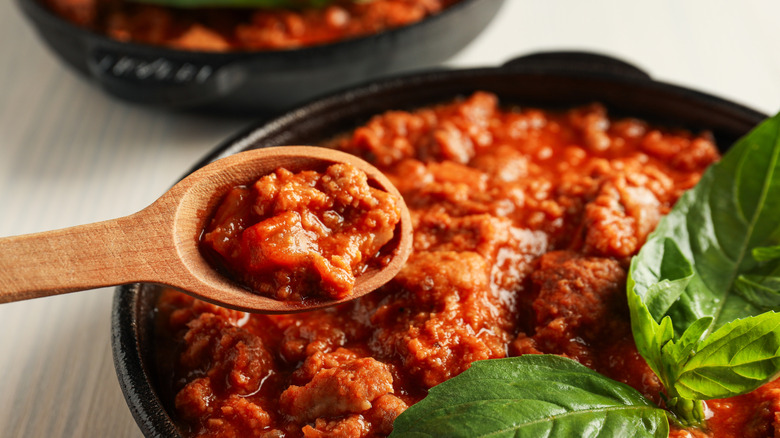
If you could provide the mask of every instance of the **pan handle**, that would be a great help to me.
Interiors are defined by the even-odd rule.
[[[578,74],[589,73],[636,79],[651,80],[650,75],[643,70],[629,63],[610,56],[588,52],[572,51],[556,51],[554,52],[540,52],[513,58],[502,65],[500,69],[511,70],[517,70],[544,73],[573,73]]]
[[[140,103],[175,107],[189,105],[211,100],[231,93],[246,81],[246,75],[243,69],[230,64],[219,64],[186,60],[178,60],[172,57],[123,53],[105,48],[94,48],[88,60],[88,68],[108,92],[127,100]]]

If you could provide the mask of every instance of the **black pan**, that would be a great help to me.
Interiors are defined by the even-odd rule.
[[[436,66],[455,54],[480,33],[497,13],[504,0],[465,0],[421,22],[369,36],[331,44],[293,50],[218,53],[176,50],[148,45],[120,42],[79,27],[55,15],[36,0],[16,0],[49,48],[66,63],[111,94],[125,100],[158,106],[215,111],[244,112],[276,112],[325,92],[388,74]]]
[[[213,160],[247,149],[288,144],[312,144],[357,126],[374,114],[390,109],[404,109],[444,101],[479,90],[496,92],[503,103],[538,106],[546,108],[562,108],[598,101],[604,103],[612,115],[633,116],[671,127],[683,127],[694,131],[711,130],[722,150],[767,117],[757,111],[707,94],[652,80],[645,72],[629,64],[606,56],[583,53],[545,53],[514,59],[501,67],[424,73],[389,79],[338,93],[310,103],[273,120],[248,129],[225,142],[196,166],[200,167]],[[179,436],[156,391],[152,343],[154,338],[153,307],[158,291],[153,286],[136,284],[117,288],[113,306],[112,327],[114,360],[121,386],[131,410],[142,431],[148,436],[174,437]]]

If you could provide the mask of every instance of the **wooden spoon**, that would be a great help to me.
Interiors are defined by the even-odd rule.
[[[54,295],[93,288],[138,282],[155,283],[174,287],[203,300],[239,310],[272,313],[296,312],[324,307],[357,298],[378,288],[398,273],[411,251],[412,236],[409,212],[398,191],[380,171],[357,157],[330,149],[304,146],[286,146],[253,150],[236,154],[209,164],[186,177],[148,207],[137,213],[117,219],[63,229],[0,239],[0,303]],[[357,277],[353,294],[341,300],[292,302],[280,301],[252,293],[215,271],[202,256],[198,248],[201,232],[224,194],[235,185],[249,184],[282,166],[295,173],[304,170],[321,170],[333,163],[348,163],[366,173],[370,184],[401,199],[402,214],[394,237],[387,245],[395,245],[390,263],[383,268],[369,270]]]

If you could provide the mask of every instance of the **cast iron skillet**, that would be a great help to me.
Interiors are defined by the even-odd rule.
[[[287,144],[313,144],[361,124],[374,114],[390,109],[409,108],[449,100],[458,95],[466,95],[476,90],[485,90],[497,93],[504,104],[534,105],[548,108],[567,107],[597,101],[604,103],[612,115],[631,115],[671,127],[682,127],[697,131],[704,129],[712,131],[723,150],[767,116],[735,103],[695,91],[652,80],[646,73],[630,64],[604,56],[584,53],[560,52],[531,55],[513,60],[498,68],[443,71],[415,74],[385,80],[338,93],[312,102],[266,123],[252,127],[223,143],[195,167],[200,167],[213,160],[247,149]],[[165,410],[155,387],[153,342],[154,338],[153,308],[158,290],[150,285],[135,284],[118,288],[113,302],[112,337],[114,360],[120,384],[133,415],[142,431],[148,436],[177,437],[178,431]]]
[[[46,44],[66,63],[113,95],[126,100],[156,106],[228,112],[276,112],[325,92],[388,74],[435,66],[452,56],[479,34],[495,16],[504,0],[465,0],[421,22],[369,36],[330,44],[293,50],[269,51],[251,51],[220,53],[176,50],[148,45],[120,42],[79,27],[53,14],[36,0],[16,0]]]

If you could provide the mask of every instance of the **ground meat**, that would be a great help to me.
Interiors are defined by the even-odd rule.
[[[611,139],[607,132],[610,122],[607,116],[605,108],[599,105],[593,105],[569,112],[569,119],[573,127],[580,132],[584,141],[584,146],[594,152],[601,152],[607,150],[611,145]]]
[[[569,251],[553,251],[542,256],[536,269],[531,276],[533,284],[530,294],[535,297],[531,303],[536,318],[534,326],[528,334],[521,332],[509,348],[512,355],[533,354],[557,354],[572,358],[616,380],[629,384],[657,403],[661,402],[660,394],[662,387],[658,379],[636,350],[631,335],[627,309],[624,299],[626,271],[618,262],[611,258],[588,257]]]
[[[490,146],[493,138],[488,125],[497,108],[497,100],[494,95],[486,93],[476,93],[460,105],[447,108],[439,113],[423,110],[415,114],[404,112],[393,112],[373,118],[366,126],[356,129],[352,140],[342,148],[347,151],[363,157],[381,166],[390,166],[405,158],[415,158],[425,162],[431,161],[449,163],[467,164],[474,156],[478,148]]]
[[[258,405],[242,397],[232,393],[220,408],[220,412],[223,418],[219,419],[212,419],[209,421],[211,425],[218,424],[224,428],[234,427],[236,431],[251,431],[251,435],[259,436],[265,433],[272,421],[270,415],[262,408]],[[237,437],[242,435],[236,433]]]
[[[183,337],[187,347],[182,353],[180,359],[182,367],[204,374],[219,385],[225,385],[233,392],[244,395],[257,391],[263,379],[273,368],[273,357],[264,347],[261,340],[244,329],[231,326],[215,314],[204,313],[188,324],[189,329]]]
[[[325,353],[318,351],[307,357],[301,366],[297,369],[293,375],[293,381],[306,382],[311,381],[317,374],[324,370],[334,368],[358,358],[356,353],[348,349],[343,348],[339,348],[334,351],[329,353]]]
[[[201,251],[219,268],[255,292],[280,300],[300,301],[310,298],[343,299],[351,294],[358,276],[371,267],[382,267],[388,260],[379,253],[383,246],[392,239],[400,217],[400,199],[370,186],[366,174],[349,164],[333,164],[323,172],[308,170],[294,174],[283,168],[261,178],[250,187],[240,186],[231,190],[220,204],[201,238]]]
[[[584,257],[570,251],[554,251],[541,256],[538,268],[532,275],[532,281],[540,290],[533,304],[536,316],[537,328],[542,328],[557,320],[563,321],[571,335],[580,335],[587,340],[593,340],[599,330],[595,323],[603,323],[612,315],[619,314],[614,296],[623,292],[622,287],[625,281],[626,272],[618,263],[611,259],[590,257]],[[579,327],[586,327],[596,332],[579,332]]]
[[[347,344],[363,340],[368,321],[351,317],[350,312],[357,312],[352,308],[356,303],[350,303],[347,310],[340,307],[333,308],[320,312],[309,312],[301,314],[297,318],[281,317],[276,317],[276,323],[283,329],[279,353],[286,363],[304,363],[306,358],[319,353],[329,353]]]
[[[717,149],[713,147],[713,142],[710,134],[704,134],[697,137],[694,137],[684,132],[677,136],[672,137],[664,135],[660,130],[653,130],[642,139],[641,148],[653,156],[670,161],[672,165],[679,169],[688,170],[698,169],[705,165],[718,159],[718,153]]]
[[[642,186],[631,186],[624,177],[614,180],[608,181],[603,184],[595,200],[587,205],[585,211],[584,229],[586,234],[583,251],[590,254],[623,258],[629,257],[637,252],[649,233],[654,229],[661,217],[660,209],[661,204],[650,190]]]
[[[359,438],[369,436],[371,429],[371,425],[360,415],[351,415],[338,420],[328,421],[321,419],[317,419],[313,426],[308,425],[303,428],[303,435],[307,438]]]
[[[480,92],[449,103],[408,112],[392,111],[372,118],[366,125],[325,144],[364,157],[380,168],[398,188],[410,209],[414,231],[413,252],[400,273],[380,290],[337,307],[293,315],[243,317],[240,313],[221,312],[186,298],[164,298],[160,305],[161,317],[185,352],[198,346],[184,338],[188,322],[208,313],[228,321],[221,331],[238,325],[259,338],[273,358],[273,371],[257,393],[243,397],[269,414],[270,422],[263,431],[288,437],[387,436],[395,418],[409,406],[421,400],[432,387],[467,370],[474,361],[522,354],[549,353],[571,357],[611,378],[629,384],[658,404],[663,387],[635,349],[625,296],[627,264],[660,219],[718,156],[709,136],[658,129],[635,119],[613,120],[599,104],[562,112],[500,107],[494,95]],[[221,413],[221,404],[231,397],[182,367],[171,370],[165,380],[188,382],[180,391],[177,415],[198,435],[223,430],[193,417],[239,424]],[[768,393],[758,392],[744,404],[752,408],[747,416],[735,416],[735,426],[771,431],[776,408]],[[717,418],[728,418],[725,402],[713,401],[710,405]],[[246,436],[256,432],[246,425]]]
[[[501,181],[510,182],[516,181],[528,174],[529,159],[518,150],[508,145],[498,145],[485,151],[471,161],[470,165],[477,169],[487,173],[491,179],[497,179]]]
[[[187,383],[176,395],[175,406],[183,417],[197,423],[204,424],[217,436],[231,437],[250,431],[253,436],[257,436],[271,424],[271,416],[263,407],[246,399],[246,395],[257,393],[266,379],[274,373],[275,365],[272,355],[268,352],[260,338],[239,327],[233,325],[221,315],[203,312],[189,322],[183,337],[187,347],[180,355],[179,367],[192,376],[201,376]]]
[[[202,380],[195,380],[182,390],[176,398],[177,408],[191,415],[199,415],[200,417],[190,417],[194,420],[199,418],[209,432],[204,436],[216,436],[226,438],[257,437],[268,436],[268,427],[271,423],[271,416],[259,406],[244,398],[234,394],[223,400],[216,397],[209,399],[210,405],[206,411],[189,411],[203,394],[196,391],[193,384]]]
[[[202,418],[210,416],[214,411],[214,406],[216,398],[212,390],[210,378],[198,378],[188,383],[176,396],[176,407],[182,416],[190,420],[198,421]]]
[[[352,359],[343,364],[333,368],[322,369],[303,387],[292,385],[281,394],[280,403],[282,411],[299,421],[306,422],[325,416],[331,417],[345,414],[362,412],[372,408],[371,402],[381,396],[393,391],[393,379],[386,365],[371,358]]]
[[[392,426],[395,418],[408,408],[408,405],[401,399],[391,394],[385,394],[374,401],[373,406],[366,416],[370,419],[377,434],[390,434],[392,431]]]
[[[700,430],[694,429],[681,429],[672,424],[670,427],[670,431],[669,438],[709,438],[709,435],[705,432]]]
[[[376,351],[387,351],[388,347],[401,358],[407,371],[418,379],[422,387],[429,388],[465,370],[473,361],[504,356],[504,339],[508,334],[497,321],[500,311],[497,297],[491,297],[488,268],[483,257],[473,252],[459,252],[440,251],[416,253],[394,280],[392,286],[406,291],[383,303],[373,316],[372,323],[378,328],[371,344]]]
[[[538,292],[532,304],[536,319],[531,337],[522,332],[514,344],[514,354],[542,352],[565,355],[593,367],[591,345],[602,336],[616,315],[625,314],[621,301],[615,298],[624,292],[626,272],[614,259],[587,257],[569,251],[554,251],[541,256],[539,267],[532,273],[532,281]]]

